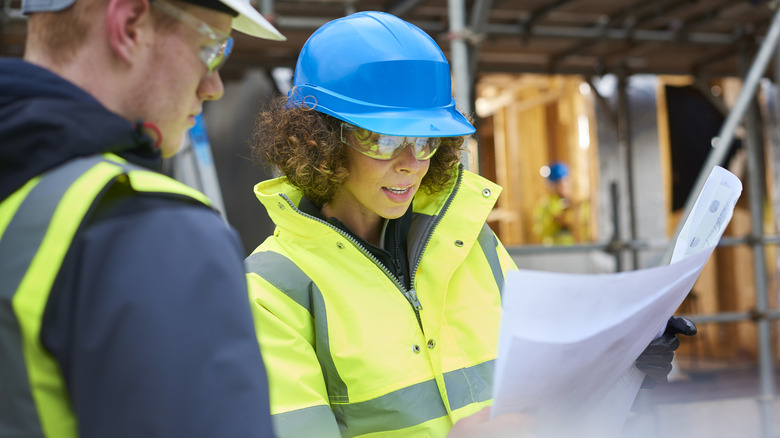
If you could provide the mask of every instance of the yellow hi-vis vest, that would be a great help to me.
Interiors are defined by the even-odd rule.
[[[454,187],[433,196],[419,191],[414,198],[411,230],[407,241],[413,286],[409,291],[363,248],[342,230],[297,209],[301,196],[283,177],[258,184],[254,190],[278,228],[246,261],[253,314],[268,376],[272,418],[278,438],[325,438],[367,436],[398,437],[444,437],[455,422],[492,403],[492,379],[501,310],[500,292],[506,271],[517,267],[485,222],[500,193],[500,187],[474,173],[462,172]]]
[[[0,363],[3,367],[0,371],[0,436],[11,436],[67,438],[78,436],[77,422],[70,404],[61,370],[57,362],[43,347],[40,336],[43,314],[55,279],[78,230],[103,193],[113,184],[126,184],[136,191],[158,194],[210,204],[205,195],[164,175],[136,166],[113,154],[105,154],[71,160],[31,180],[0,203]]]

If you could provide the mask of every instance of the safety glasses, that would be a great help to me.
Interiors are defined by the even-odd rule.
[[[212,42],[201,47],[200,55],[201,61],[208,67],[208,75],[216,71],[224,64],[231,52],[233,47],[233,38],[228,35],[214,29],[201,20],[191,15],[177,7],[163,0],[155,0],[150,3],[155,7],[177,20],[187,25],[212,41]]]
[[[437,137],[413,137],[395,136],[380,134],[342,122],[341,124],[340,137],[342,142],[348,144],[360,152],[369,157],[381,160],[389,160],[398,156],[410,144],[413,148],[414,154],[417,160],[428,160],[433,156],[440,144],[441,138]],[[348,141],[345,131],[352,134],[352,141]]]

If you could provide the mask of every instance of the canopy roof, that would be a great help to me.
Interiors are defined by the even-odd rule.
[[[624,73],[689,74],[702,77],[743,76],[758,46],[762,42],[774,13],[773,3],[762,0],[391,0],[260,0],[257,5],[288,39],[284,42],[258,40],[238,33],[234,54],[224,68],[223,75],[226,79],[241,76],[247,68],[293,67],[300,48],[311,33],[321,24],[355,11],[380,10],[395,14],[421,27],[437,41],[451,61],[450,38],[464,37],[469,43],[473,72],[477,74],[495,72],[520,72],[578,74]],[[24,21],[18,17],[19,0],[5,0],[10,7],[0,14],[0,55],[20,56],[23,49]],[[452,12],[460,12],[466,27],[458,36],[449,31]],[[453,11],[455,2],[463,5],[462,11]]]

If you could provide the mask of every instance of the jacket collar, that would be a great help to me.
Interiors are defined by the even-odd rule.
[[[140,131],[130,122],[111,112],[85,91],[48,70],[18,59],[0,59],[0,136],[3,140],[3,146],[0,150],[0,200],[4,199],[32,178],[73,158],[111,152],[121,156],[131,162],[156,170],[160,170],[161,158],[159,151],[154,150],[152,140]]]

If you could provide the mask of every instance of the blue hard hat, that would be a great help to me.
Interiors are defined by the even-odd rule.
[[[391,14],[370,11],[356,13],[327,23],[314,32],[305,43],[299,55],[294,73],[293,88],[288,94],[288,102],[292,104],[304,104],[316,110],[371,131],[388,135],[438,137],[468,135],[476,130],[456,108],[452,95],[449,65],[440,48],[429,35],[417,27]]]
[[[569,170],[567,165],[563,163],[557,162],[549,165],[550,172],[547,179],[551,182],[556,182],[565,177],[569,174]]]

